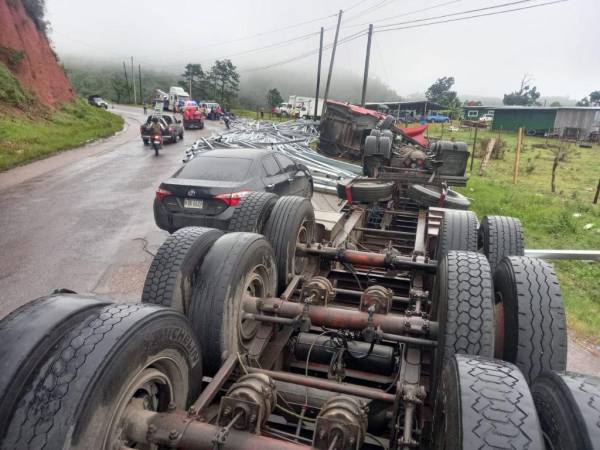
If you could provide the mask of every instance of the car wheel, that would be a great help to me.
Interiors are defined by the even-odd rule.
[[[170,404],[184,410],[198,394],[201,386],[202,369],[200,348],[186,319],[174,310],[153,305],[131,304],[115,304],[100,308],[74,326],[48,353],[48,357],[28,382],[28,388],[13,413],[3,444],[4,448],[92,449],[109,450],[123,447],[122,430],[125,424],[125,416],[133,407],[166,413]],[[127,442],[127,446],[139,448],[136,442]]]
[[[503,448],[537,450],[545,450],[543,437],[534,402],[524,377],[516,367],[510,363],[471,356],[455,355],[445,367],[440,382],[440,387],[436,393],[433,422],[433,450],[477,450],[487,448]]]
[[[185,227],[170,235],[158,250],[149,268],[144,285],[141,299],[142,303],[148,303],[157,304],[173,308],[184,314],[188,312],[193,290],[200,272],[201,265],[206,255],[216,240],[223,235],[222,231],[210,228],[192,227]]]
[[[531,384],[539,374],[546,370],[562,371],[566,369],[567,355],[567,335],[564,306],[557,277],[552,266],[548,263],[540,259],[521,256],[511,256],[503,258],[498,265],[494,275],[494,286],[497,312],[501,306],[499,326],[503,328],[500,332],[503,334],[502,341],[498,347],[499,352],[496,356],[517,365]]]
[[[275,297],[277,288],[277,270],[272,247],[265,237],[254,233],[228,233],[216,241],[206,256],[200,274],[190,307],[190,319],[194,330],[203,347],[211,350],[204,353],[204,367],[208,375],[214,375],[228,356],[245,350],[258,330],[258,321],[243,319],[242,301],[245,296],[249,295],[260,298]]]

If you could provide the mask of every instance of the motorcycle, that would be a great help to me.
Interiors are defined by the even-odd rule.
[[[155,152],[155,156],[158,156],[159,152],[159,149],[162,148],[162,136],[160,135],[154,135],[152,138],[151,142]]]

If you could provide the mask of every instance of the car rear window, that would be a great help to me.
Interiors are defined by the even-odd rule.
[[[212,157],[208,156],[199,156],[187,163],[176,175],[179,178],[198,179],[218,181],[241,181],[245,180],[253,160],[240,158]]]

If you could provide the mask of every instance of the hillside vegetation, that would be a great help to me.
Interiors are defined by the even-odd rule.
[[[63,104],[56,109],[48,109],[38,104],[32,95],[22,88],[18,81],[10,72],[4,64],[0,63],[0,171],[9,169],[18,165],[48,156],[59,151],[77,147],[91,140],[111,135],[123,127],[123,119],[119,116],[91,106],[84,100],[80,98],[72,102]]]

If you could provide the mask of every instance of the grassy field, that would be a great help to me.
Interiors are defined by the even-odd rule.
[[[257,112],[255,111],[239,108],[232,108],[231,110],[236,116],[256,120],[257,118]],[[270,112],[265,111],[263,120],[267,120],[275,122],[282,122],[292,120],[288,117],[278,117],[274,114],[268,113]]]
[[[581,148],[572,144],[571,151],[566,160],[558,164],[556,193],[551,194],[551,172],[554,156],[551,150],[537,147],[547,144],[556,144],[556,140],[525,136],[523,150],[521,154],[518,184],[514,185],[512,181],[516,142],[516,134],[478,130],[478,140],[491,137],[502,138],[506,143],[506,153],[503,160],[492,160],[484,176],[479,176],[480,158],[475,158],[473,171],[467,187],[459,190],[472,199],[472,209],[481,217],[488,214],[510,215],[520,218],[525,228],[525,248],[578,249],[600,249],[600,204],[593,206],[592,201],[600,174],[600,145],[595,145],[592,149]],[[600,343],[600,262],[556,261],[555,267],[560,280],[567,311],[568,326],[578,335],[587,338],[596,344]],[[465,140],[472,149],[473,136],[468,129],[450,133],[445,126],[443,139]],[[442,134],[441,125],[432,125],[429,130],[429,138],[439,138]]]
[[[89,105],[84,101],[79,99],[71,104],[66,104],[57,110],[32,119],[26,115],[19,115],[0,112],[0,171],[9,169],[18,165],[52,155],[57,152],[79,146],[91,140],[112,135],[123,127],[123,119],[119,116]]]

